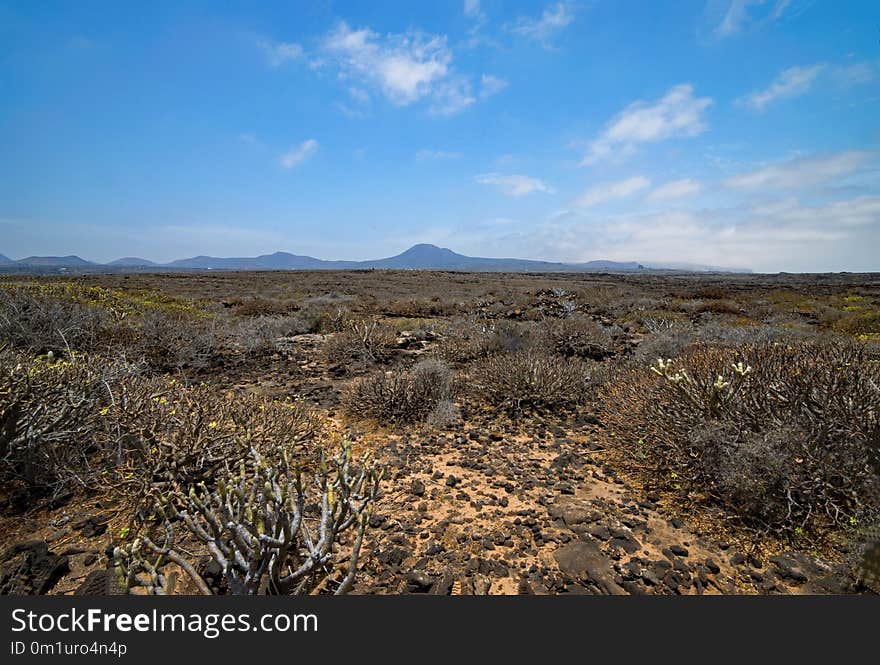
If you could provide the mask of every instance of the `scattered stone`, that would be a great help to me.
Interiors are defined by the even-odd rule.
[[[595,544],[580,540],[565,545],[555,551],[554,556],[561,571],[575,579],[592,582],[598,586],[604,592],[611,595],[624,595],[626,591],[615,582],[611,565],[608,559]]]
[[[125,595],[125,591],[120,585],[114,570],[112,569],[94,570],[88,574],[85,579],[74,592],[74,595],[102,596]]]
[[[800,568],[797,563],[792,557],[784,555],[769,557],[769,562],[773,564],[779,576],[783,579],[799,584],[807,581],[807,576]]]
[[[423,570],[413,570],[407,574],[407,589],[412,593],[425,593],[429,592],[434,584],[434,580],[432,576]]]
[[[0,595],[42,595],[51,590],[59,580],[69,569],[69,560],[67,556],[55,554],[49,550],[46,541],[29,541],[14,545],[3,554],[0,566]]]

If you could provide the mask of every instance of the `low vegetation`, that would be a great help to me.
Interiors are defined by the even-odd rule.
[[[114,571],[117,586],[130,593],[332,593],[409,590],[454,592],[445,572],[413,570],[438,555],[449,568],[454,557],[441,541],[429,499],[464,505],[476,521],[507,515],[458,540],[457,548],[482,547],[494,557],[472,556],[464,566],[482,579],[551,557],[569,541],[553,531],[566,516],[540,527],[535,521],[563,497],[598,478],[621,486],[634,503],[702,524],[756,556],[784,551],[848,564],[854,590],[877,583],[853,557],[880,518],[880,284],[864,276],[783,277],[490,275],[355,272],[282,274],[118,275],[0,280],[0,518],[13,528],[1,544],[14,543],[26,518],[54,533],[84,505],[113,506],[114,519],[93,568]],[[612,558],[619,579],[654,580],[633,562]],[[589,526],[605,551],[628,536]],[[463,488],[460,476],[475,469],[486,475],[485,486]],[[551,480],[516,480],[536,470],[553,475]],[[747,575],[735,583],[764,589]]]
[[[857,343],[829,343],[753,344],[730,347],[696,346],[674,359],[659,359],[651,369],[639,368],[606,385],[604,395],[605,417],[628,461],[651,484],[670,491],[698,495],[702,500],[718,503],[747,524],[791,535],[870,522],[880,509],[880,368],[878,356]]]

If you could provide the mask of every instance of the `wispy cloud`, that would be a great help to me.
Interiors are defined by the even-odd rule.
[[[815,186],[855,173],[864,167],[873,157],[871,152],[851,150],[829,155],[802,157],[756,169],[724,180],[723,184],[734,189],[792,189]]]
[[[297,146],[284,153],[279,159],[280,164],[283,168],[288,169],[292,168],[310,159],[319,149],[319,143],[314,139],[307,139]]]
[[[262,39],[258,41],[258,46],[265,54],[270,65],[277,67],[289,62],[298,60],[303,56],[304,52],[302,46],[297,43],[289,42],[277,42],[266,39]]]
[[[698,135],[707,129],[705,112],[713,102],[712,98],[695,96],[693,86],[689,84],[679,84],[670,89],[663,97],[654,102],[636,101],[614,117],[596,139],[591,142],[587,153],[582,161],[582,165],[588,165],[617,154],[630,154],[639,145],[676,137],[690,137]]]
[[[262,146],[262,143],[255,133],[251,132],[243,132],[238,135],[239,141],[245,145],[254,147],[258,146]]]
[[[702,184],[694,179],[686,178],[668,182],[655,188],[647,197],[649,201],[659,202],[680,199],[695,195],[702,191]]]
[[[479,94],[481,99],[486,99],[494,95],[499,93],[508,87],[508,81],[492,75],[483,74],[480,83],[480,90]]]
[[[457,114],[477,101],[473,93],[470,81],[459,76],[439,83],[436,87],[433,96],[434,100],[430,108],[431,114],[448,116]]]
[[[625,198],[650,186],[650,180],[642,176],[636,176],[624,180],[596,185],[590,188],[580,195],[574,202],[574,206],[581,208],[591,207],[606,202]]]
[[[436,161],[456,159],[462,156],[461,152],[438,149],[421,149],[416,154],[416,161]]]
[[[759,112],[764,110],[766,106],[778,100],[796,97],[804,94],[810,90],[818,76],[826,66],[822,64],[803,67],[799,66],[791,67],[783,70],[767,88],[754,92],[738,101],[743,104]]]
[[[550,46],[557,35],[574,21],[575,16],[569,4],[561,2],[544,9],[539,17],[520,17],[512,24],[507,27],[512,32],[538,42],[546,47]]]
[[[521,175],[517,174],[507,175],[496,173],[489,173],[476,176],[475,181],[480,184],[492,186],[508,196],[518,197],[527,195],[536,192],[542,192],[550,194],[556,193],[554,189],[542,180],[525,175]]]
[[[734,35],[756,21],[772,22],[781,18],[791,3],[791,0],[776,0],[768,4],[767,0],[730,0],[722,19],[713,32],[717,38],[724,38]]]
[[[480,0],[464,0],[463,9],[465,15],[469,18],[475,19],[479,18],[483,15]]]
[[[841,86],[846,87],[870,83],[877,77],[877,65],[867,62],[856,62],[845,65],[840,65],[832,67],[830,71],[831,76],[834,81]]]

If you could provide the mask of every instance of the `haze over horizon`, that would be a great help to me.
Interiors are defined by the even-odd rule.
[[[257,9],[247,3],[157,2],[140,9],[112,3],[0,2],[0,253],[15,258],[36,255],[76,255],[102,263],[133,255],[162,263],[197,255],[243,257],[282,251],[328,259],[366,260],[391,255],[418,243],[431,243],[470,256],[579,263],[596,260],[703,264],[775,272],[877,271],[880,267],[880,23],[876,2],[821,3],[810,0],[689,0],[659,5],[605,0],[530,2],[471,0],[438,4],[266,2]]]

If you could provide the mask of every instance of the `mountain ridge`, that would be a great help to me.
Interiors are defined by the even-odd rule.
[[[165,271],[188,270],[343,270],[366,269],[413,270],[442,270],[476,272],[634,272],[650,270],[669,270],[659,265],[655,267],[634,261],[595,260],[584,262],[556,262],[530,259],[474,257],[464,255],[447,248],[421,242],[394,256],[364,261],[328,260],[281,251],[250,257],[217,257],[202,255],[161,263],[138,257],[125,257],[103,264],[91,262],[74,255],[61,257],[33,256],[18,260],[0,258],[0,262],[4,267],[74,269],[79,268],[110,268],[123,270],[154,269]],[[740,269],[695,266],[685,272],[751,272]]]

